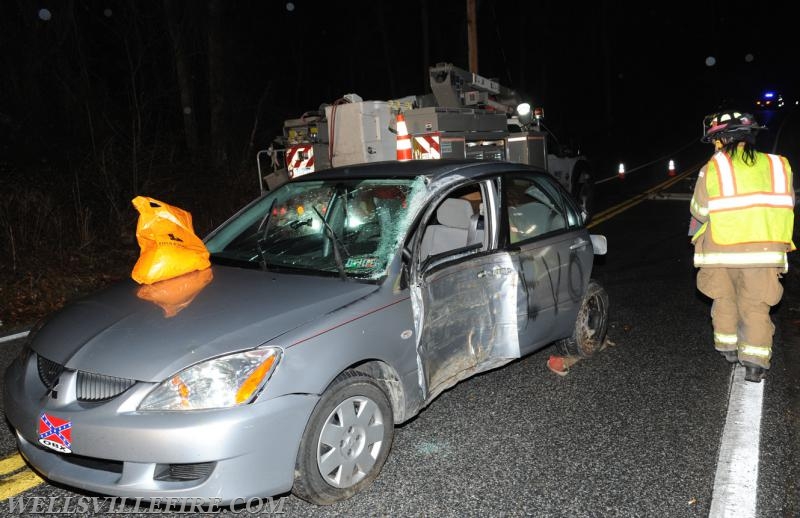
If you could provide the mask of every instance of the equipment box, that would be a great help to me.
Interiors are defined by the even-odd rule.
[[[480,112],[473,109],[432,107],[426,107],[403,112],[411,135],[425,133],[438,132],[444,135],[455,135],[464,136],[467,140],[484,139],[502,139],[507,132],[507,118],[505,114]]]
[[[320,116],[308,116],[297,119],[289,119],[284,122],[283,135],[288,145],[312,142],[328,143],[328,134],[326,122],[321,120]]]
[[[325,107],[329,131],[329,142],[332,149],[331,165],[335,167],[353,164],[392,160],[396,160],[396,135],[388,129],[393,118],[389,104],[384,101],[362,101],[335,105]]]
[[[507,139],[507,159],[512,162],[526,164],[538,167],[547,170],[547,159],[545,135],[539,132],[531,131],[511,134]]]

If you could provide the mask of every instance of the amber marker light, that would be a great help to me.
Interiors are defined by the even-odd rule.
[[[259,365],[244,381],[237,391],[235,399],[237,405],[249,401],[256,391],[261,385],[265,378],[270,372],[277,358],[277,354],[272,354]]]

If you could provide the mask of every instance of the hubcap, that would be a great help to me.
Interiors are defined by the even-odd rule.
[[[383,415],[376,403],[365,396],[355,396],[347,399],[339,404],[326,419],[320,434],[317,451],[317,462],[320,473],[329,484],[338,488],[346,488],[355,485],[370,473],[381,450],[384,433]]]

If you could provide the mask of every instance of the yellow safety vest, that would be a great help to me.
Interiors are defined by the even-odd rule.
[[[713,230],[713,238],[716,243],[724,245],[751,243],[791,243],[794,221],[791,177],[779,156],[768,154],[757,154],[757,159],[753,165],[745,164],[739,153],[734,161],[726,154],[719,152],[710,161],[706,178],[706,185],[709,197],[708,204],[709,220]]]
[[[707,209],[708,220],[694,237],[694,241],[711,226],[713,242],[720,245],[777,244],[786,244],[789,250],[793,249],[792,239],[794,212],[791,171],[779,155],[756,153],[756,161],[751,165],[745,164],[739,153],[734,160],[722,152],[718,152],[710,160],[704,180],[709,197]],[[721,264],[763,264],[767,265],[786,264],[786,252],[766,251],[756,252],[733,251],[720,253],[695,253],[695,266]]]

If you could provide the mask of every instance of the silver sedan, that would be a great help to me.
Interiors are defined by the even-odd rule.
[[[529,167],[506,162],[432,161],[382,163],[334,169],[302,177],[256,199],[204,239],[212,260],[212,268],[146,287],[127,281],[71,304],[34,330],[24,351],[6,372],[4,389],[5,409],[24,458],[47,479],[92,492],[148,500],[167,497],[229,502],[291,492],[313,503],[328,504],[347,498],[368,486],[378,475],[391,448],[394,427],[414,417],[442,391],[477,373],[498,367],[555,342],[563,353],[588,357],[601,347],[608,321],[608,295],[591,277],[594,253],[604,253],[605,239],[589,235],[577,204],[549,175]]]

